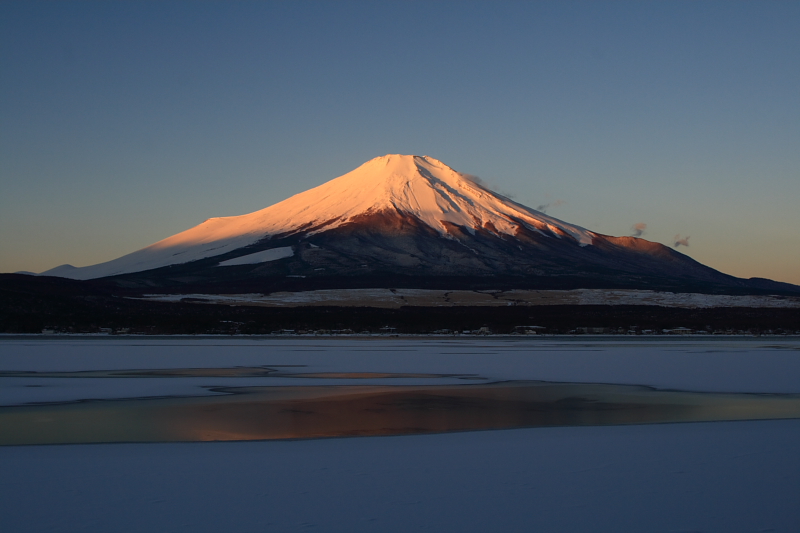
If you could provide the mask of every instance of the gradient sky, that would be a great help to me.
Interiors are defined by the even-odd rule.
[[[491,187],[533,208],[552,203],[547,214],[607,235],[631,235],[634,223],[648,224],[643,237],[672,246],[677,235],[691,239],[679,250],[727,274],[800,282],[800,2],[201,2],[26,2],[0,1],[0,272],[45,270],[64,263],[83,266],[116,258],[217,216],[238,215],[258,210],[347,172],[374,157],[390,153],[430,155],[460,171],[480,176]]]

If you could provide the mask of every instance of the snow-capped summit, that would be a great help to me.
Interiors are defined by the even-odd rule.
[[[339,227],[363,217],[382,213],[411,217],[423,223],[445,237],[454,238],[452,228],[460,227],[472,232],[482,229],[496,234],[515,235],[523,228],[560,238],[568,238],[583,246],[591,244],[595,234],[580,227],[569,224],[512,201],[485,188],[440,161],[428,156],[390,154],[370,160],[347,174],[261,210],[245,215],[209,219],[197,226],[115,260],[83,268],[54,270],[43,273],[78,279],[89,279],[136,272],[218,256],[274,236],[300,232],[310,236]]]
[[[547,229],[558,234],[568,234],[583,244],[592,244],[592,234],[582,228],[568,224],[516,203],[485,188],[438,160],[427,156],[401,155],[392,154],[373,159],[347,174],[258,212],[235,218],[238,224],[246,220],[248,225],[274,234],[292,231],[305,227],[313,227],[312,233],[333,228],[361,216],[382,212],[395,212],[416,218],[443,235],[448,235],[448,223],[473,229],[492,227],[495,232],[513,235],[523,222],[532,228]]]
[[[470,288],[621,288],[710,292],[773,288],[774,282],[742,280],[717,272],[666,246],[634,237],[614,237],[595,233],[509,200],[432,157],[394,154],[376,158],[342,176],[259,211],[240,216],[212,218],[195,227],[110,262],[79,268],[62,266],[43,274],[82,280],[110,277],[109,283],[128,290],[149,291],[158,286],[180,292],[261,292],[351,287]]]

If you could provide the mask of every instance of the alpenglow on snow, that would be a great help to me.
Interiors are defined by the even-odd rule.
[[[498,235],[514,236],[522,227],[549,237],[573,240],[580,246],[591,245],[597,234],[575,225],[569,224],[517,203],[482,186],[438,160],[425,156],[391,154],[375,158],[346,174],[259,211],[239,216],[211,218],[197,226],[122,257],[103,263],[80,268],[58,268],[42,273],[83,280],[139,272],[219,256],[275,236],[302,233],[307,237],[336,228],[368,215],[389,212],[417,219],[445,238],[457,239],[449,228],[456,226],[473,233],[478,230],[487,230]],[[276,257],[286,257],[292,254],[284,249]],[[228,265],[248,263],[229,260]]]

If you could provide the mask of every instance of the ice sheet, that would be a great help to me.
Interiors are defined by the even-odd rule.
[[[98,338],[44,339],[40,337],[22,340],[13,338],[0,339],[0,371],[58,371],[245,366],[302,365],[294,370],[305,372],[364,372],[454,374],[472,374],[492,380],[533,380],[635,384],[674,389],[722,392],[799,393],[800,389],[800,338],[663,338],[653,339],[625,337],[605,338],[494,338],[478,339],[326,338],[155,338]],[[129,379],[113,379],[110,388],[111,396],[128,397],[144,385]],[[223,377],[193,381],[195,388],[223,384]],[[276,378],[256,380],[259,385],[277,384]],[[359,380],[359,384],[380,383],[385,381]],[[244,385],[253,382],[235,381]]]
[[[4,531],[347,531],[797,531],[800,495],[800,420],[533,429],[402,437],[230,443],[0,447],[0,528]],[[392,372],[477,374],[492,380],[515,379],[642,384],[675,389],[740,392],[800,392],[800,340],[789,338],[683,339],[605,338],[468,339],[148,338],[8,338],[0,339],[0,370],[39,371],[289,365],[296,372]],[[57,378],[4,378],[0,383],[5,398],[19,393],[27,400],[78,396],[115,397],[200,391],[208,384],[265,382],[255,378],[84,378],[71,384]],[[22,381],[51,387],[27,387],[20,393]]]
[[[675,425],[515,430],[425,436],[277,442],[14,447],[0,449],[0,501],[4,502],[0,522],[4,531],[27,532],[52,531],[127,532],[150,531],[307,531],[360,532],[451,531],[466,532],[505,531],[723,531],[727,532],[796,531],[800,519],[797,504],[800,499],[800,420]]]

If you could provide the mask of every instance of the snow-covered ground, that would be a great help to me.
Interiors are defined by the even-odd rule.
[[[218,266],[229,266],[249,264],[255,264],[274,261],[294,255],[294,250],[290,247],[280,247],[266,250],[220,262]]]
[[[299,292],[278,292],[270,294],[148,294],[145,299],[156,301],[175,302],[188,298],[199,303],[238,305],[257,305],[275,307],[289,307],[319,305],[344,306],[364,306],[397,308],[403,306],[447,306],[570,305],[641,305],[687,308],[739,307],[762,308],[800,308],[800,297],[760,295],[710,295],[706,294],[661,292],[646,290],[579,289],[573,290],[530,290],[486,291],[371,288],[373,289],[330,289]]]
[[[301,441],[0,447],[0,530],[9,531],[497,531],[797,531],[800,526],[800,420],[601,427],[564,427],[397,437],[374,437]],[[800,338],[700,339],[585,338],[457,339],[196,339],[188,338],[0,339],[0,371],[57,371],[295,365],[281,368],[291,373],[358,372],[449,374],[473,374],[493,380],[514,379],[642,384],[684,390],[777,393],[800,393]],[[70,378],[4,378],[0,378],[0,404],[77,399],[82,391],[92,398],[207,393],[204,387],[225,384],[320,384],[320,378],[85,378],[69,386]],[[373,378],[359,383],[406,383],[402,378]],[[458,379],[416,377],[421,382]]]

